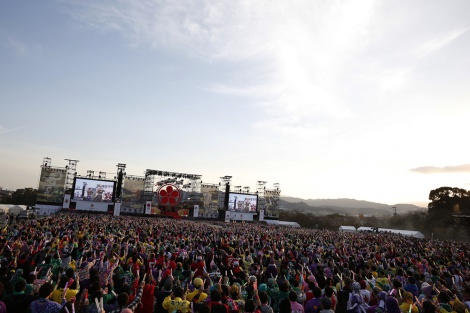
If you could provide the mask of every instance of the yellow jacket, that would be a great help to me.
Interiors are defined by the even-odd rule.
[[[55,290],[54,290],[50,298],[53,301],[58,302],[56,303],[62,304],[62,300],[63,288],[59,288]],[[68,288],[66,292],[66,300],[69,301],[78,294],[79,290],[75,289],[72,289]]]
[[[191,311],[190,306],[190,302],[179,297],[175,297],[173,300],[170,295],[163,300],[162,307],[169,312],[174,312],[179,311],[188,313]]]

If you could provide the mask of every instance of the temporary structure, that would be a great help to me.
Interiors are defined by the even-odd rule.
[[[23,206],[8,204],[0,204],[0,212],[3,212],[4,214],[8,213],[10,215],[16,215],[20,214],[21,210],[22,211],[26,209],[22,207]]]
[[[353,226],[340,226],[339,229],[339,231],[346,232],[356,232],[356,228]]]
[[[392,229],[378,228],[378,232],[381,233],[388,233],[399,234],[403,236],[418,238],[425,238],[425,237],[421,232],[412,230],[400,230]],[[359,232],[374,232],[375,230],[374,228],[370,227],[360,227],[356,230]]]
[[[266,224],[271,225],[275,225],[289,227],[296,228],[300,228],[300,225],[296,222],[283,221],[275,220],[265,220]]]

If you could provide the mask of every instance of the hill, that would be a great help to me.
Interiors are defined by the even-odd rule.
[[[387,216],[392,215],[395,211],[399,214],[422,209],[422,207],[411,204],[399,204],[391,205],[360,200],[341,198],[343,199],[304,199],[286,196],[281,196],[279,203],[280,209],[285,210],[293,210],[304,211],[319,215],[337,214],[350,215],[358,215],[360,214],[376,216]]]

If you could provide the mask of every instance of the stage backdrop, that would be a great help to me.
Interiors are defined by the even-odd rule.
[[[218,210],[219,192],[218,185],[208,185],[202,184],[201,189],[203,203],[202,207],[199,207],[199,217],[210,217],[214,215],[218,216]]]
[[[121,212],[141,212],[144,205],[144,188],[145,178],[141,177],[126,177],[123,187],[122,192],[121,208]],[[145,214],[151,214],[150,213]]]
[[[279,219],[279,205],[280,191],[278,190],[265,190],[265,213],[264,217],[267,218],[275,219]]]
[[[42,167],[40,179],[37,194],[37,198],[36,203],[53,204],[63,204],[64,189],[66,176],[66,169],[60,168],[46,167]]]

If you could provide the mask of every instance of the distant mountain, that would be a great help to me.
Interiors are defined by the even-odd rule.
[[[333,214],[335,213],[349,215],[358,215],[360,214],[377,216],[392,215],[395,211],[399,214],[422,209],[422,207],[411,204],[399,204],[391,205],[360,200],[341,198],[343,199],[304,199],[286,196],[281,196],[279,204],[280,208],[284,210],[291,210],[308,211],[313,214],[322,215]]]

